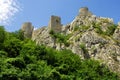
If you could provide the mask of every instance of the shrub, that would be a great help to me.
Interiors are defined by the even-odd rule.
[[[51,36],[56,39],[57,42],[59,43],[63,43],[67,46],[69,46],[70,43],[67,41],[70,37],[70,35],[66,35],[59,33],[55,33],[52,31],[50,31]]]
[[[7,55],[8,54],[4,51],[0,51],[0,57],[3,58],[1,57],[6,57]]]
[[[74,31],[82,31],[83,32],[90,28],[90,26],[80,25],[82,26],[75,26]]]
[[[85,53],[89,52],[88,51],[86,48],[85,44],[83,42],[82,44],[81,42],[80,47],[83,51]]]
[[[56,33],[52,30],[50,30],[49,34],[54,35]]]
[[[79,30],[79,26],[75,26],[74,29],[74,31],[78,31]]]
[[[22,49],[22,45],[20,41],[21,40],[15,39],[10,39],[12,40],[7,40],[4,44],[4,50],[9,54],[6,56],[11,57],[17,57],[20,53],[21,47]]]
[[[80,47],[82,50],[84,54],[83,55],[85,59],[89,59],[90,57],[88,53],[88,51],[84,43],[82,43],[81,42]]]
[[[117,27],[116,25],[111,25],[111,27],[110,25],[105,33],[104,31],[105,34],[109,36],[113,35],[114,32]]]
[[[6,62],[10,64],[15,67],[18,67],[20,69],[25,68],[25,64],[23,59],[21,58],[8,58],[10,59],[6,59]]]

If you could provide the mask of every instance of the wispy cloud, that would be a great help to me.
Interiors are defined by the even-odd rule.
[[[16,0],[0,0],[0,24],[4,25],[8,25],[12,19],[13,16],[18,12],[19,12],[20,8],[18,4],[18,1]]]

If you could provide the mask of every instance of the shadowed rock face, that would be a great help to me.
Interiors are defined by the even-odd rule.
[[[33,28],[31,23],[24,23],[22,27],[22,29],[24,32],[24,36],[28,38],[30,38],[32,34],[32,40],[37,42],[35,43],[41,45],[43,44],[54,48],[58,50],[69,49],[74,53],[78,55],[83,59],[88,58],[92,58],[98,60],[103,61],[103,63],[108,65],[109,68],[113,71],[120,73],[120,24],[119,22],[118,26],[114,32],[114,34],[110,36],[103,34],[99,33],[100,28],[102,32],[103,31],[107,31],[109,26],[114,25],[113,20],[110,18],[101,17],[97,17],[97,16],[92,14],[87,7],[84,7],[79,10],[79,13],[72,22],[66,25],[62,26],[61,23],[61,18],[57,16],[51,16],[49,24],[47,27],[43,27],[33,31]],[[52,30],[56,33],[64,35],[71,35],[70,36],[67,40],[67,41],[69,44],[69,46],[66,46],[65,43],[62,42],[62,43],[57,42],[58,39],[57,39],[53,37],[49,34],[50,30]],[[79,46],[82,45],[81,47]],[[68,36],[64,36],[66,37]]]
[[[24,37],[27,38],[31,38],[32,36],[33,31],[34,27],[33,28],[32,23],[28,22],[26,22],[22,25],[21,29],[24,33]]]

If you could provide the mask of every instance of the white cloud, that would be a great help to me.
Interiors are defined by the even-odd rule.
[[[16,0],[0,0],[0,24],[4,25],[8,25],[12,19],[13,16],[18,12],[19,12],[20,8],[19,9],[18,1]]]

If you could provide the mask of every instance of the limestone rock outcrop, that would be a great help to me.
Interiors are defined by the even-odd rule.
[[[102,61],[102,63],[107,64],[108,67],[113,71],[120,73],[120,23],[119,23],[117,28],[115,27],[110,27],[115,25],[113,21],[113,19],[109,18],[101,17],[97,17],[97,16],[92,14],[87,7],[84,7],[79,10],[79,13],[72,22],[66,25],[62,25],[61,22],[61,18],[57,16],[51,16],[48,26],[44,27],[38,29],[33,31],[33,28],[31,24],[29,23],[24,24],[22,28],[26,37],[31,37],[31,33],[32,35],[32,40],[37,42],[35,43],[41,45],[43,45],[42,44],[56,49],[57,50],[69,49],[70,50],[74,53],[80,56],[82,59],[91,58]],[[59,42],[56,40],[62,40],[64,41]],[[62,35],[64,35],[64,40],[63,38],[61,39]],[[49,33],[52,31],[52,34]],[[66,44],[67,42],[67,46]]]
[[[84,33],[81,38],[81,42],[86,43],[87,46],[90,47],[93,45],[101,43],[102,44],[106,44],[107,42],[107,40],[106,40],[100,36],[96,35],[98,34],[93,31],[91,31],[93,32],[89,31],[85,33]]]
[[[56,46],[55,45],[54,40],[55,39],[51,37],[49,33],[49,29],[48,31],[47,27],[44,27],[33,31],[32,40],[37,42],[35,43],[41,45],[46,45],[52,47]]]

